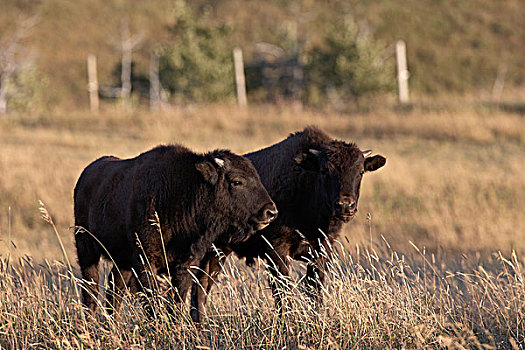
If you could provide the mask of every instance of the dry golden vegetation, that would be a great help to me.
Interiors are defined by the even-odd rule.
[[[353,252],[341,250],[330,265],[327,284],[323,292],[325,305],[317,307],[301,294],[300,276],[305,266],[298,266],[287,286],[283,286],[284,310],[282,319],[273,308],[273,300],[265,282],[264,267],[262,263],[252,269],[230,258],[224,266],[218,287],[211,295],[207,315],[201,325],[193,324],[185,308],[167,313],[167,294],[152,300],[155,319],[148,319],[135,296],[127,294],[121,311],[113,318],[102,308],[95,319],[85,313],[79,301],[78,289],[82,286],[68,267],[60,262],[37,264],[26,257],[14,262],[4,258],[0,259],[0,308],[1,314],[0,347],[10,348],[103,349],[111,348],[134,349],[213,349],[284,349],[332,349],[377,348],[518,349],[525,344],[524,304],[525,298],[523,263],[514,255],[508,260],[495,253],[485,264],[465,258],[451,262],[444,256],[427,255],[416,247],[417,256],[409,257],[393,252],[386,243],[374,249],[357,249]]]
[[[458,104],[452,107],[416,107],[406,110],[384,108],[348,115],[303,110],[291,107],[257,106],[244,111],[228,105],[181,108],[153,115],[144,111],[128,112],[107,110],[95,117],[86,113],[47,115],[1,121],[0,130],[0,348],[99,348],[233,348],[420,348],[452,348],[523,347],[525,300],[523,274],[525,239],[525,174],[522,167],[525,156],[525,122],[523,116],[484,106]],[[210,298],[209,317],[200,329],[192,325],[184,309],[171,319],[160,305],[158,320],[148,322],[132,297],[127,299],[124,309],[114,321],[100,310],[96,322],[83,314],[78,299],[73,234],[67,230],[72,224],[72,188],[83,167],[101,155],[133,156],[159,143],[179,142],[199,151],[225,147],[241,153],[271,144],[308,124],[317,124],[334,136],[357,142],[362,149],[370,148],[388,158],[386,167],[364,178],[358,218],[345,227],[339,257],[334,260],[325,295],[325,306],[318,311],[294,288],[288,292],[288,308],[282,321],[273,310],[263,268],[248,269],[243,264],[229,259],[225,275]],[[62,252],[54,229],[39,216],[39,199],[47,205],[66,249]],[[298,264],[291,285],[295,286],[303,270]],[[64,262],[64,254],[73,263],[72,270]]]

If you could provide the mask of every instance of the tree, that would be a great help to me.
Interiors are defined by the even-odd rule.
[[[230,46],[227,41],[230,28],[223,24],[214,24],[209,19],[209,8],[204,8],[199,11],[187,5],[184,0],[176,0],[175,5],[175,23],[170,29],[172,40],[160,50],[160,77],[162,85],[170,92],[176,101],[190,101],[194,102],[213,101],[226,98],[234,97],[234,86],[233,65]]]
[[[394,86],[394,81],[393,63],[387,62],[384,56],[385,48],[381,42],[375,41],[366,33],[361,33],[351,15],[345,15],[342,19],[331,24],[323,45],[315,48],[307,53],[306,73],[307,99],[312,103],[318,103],[322,96],[327,97],[336,104],[344,104],[350,99],[356,99],[362,96],[392,90]]]
[[[32,76],[36,71],[34,67],[31,63],[31,55],[27,55],[21,41],[27,36],[39,19],[35,16],[20,20],[19,19],[16,29],[13,34],[1,41],[5,43],[0,44],[0,115],[7,115],[8,109],[8,100],[12,97],[16,97],[21,94],[25,97],[32,97],[24,95],[31,94],[31,87],[26,84],[32,83]]]

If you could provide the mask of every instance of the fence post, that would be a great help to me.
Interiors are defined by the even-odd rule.
[[[90,105],[90,109],[92,113],[97,113],[99,109],[98,83],[97,74],[97,65],[96,56],[90,53],[87,57],[88,84],[89,99]]]
[[[150,110],[153,112],[158,112],[160,105],[160,90],[159,67],[159,56],[154,52],[152,52],[150,60],[150,71],[149,75],[150,85],[149,95],[150,99]]]
[[[129,99],[130,97],[132,85],[131,84],[132,62],[132,53],[134,46],[133,40],[130,33],[129,22],[127,17],[123,17],[121,20],[121,48],[122,52],[121,63],[121,86],[120,97],[126,106],[130,103]]]
[[[503,63],[498,69],[497,75],[493,85],[492,92],[492,99],[497,102],[500,102],[501,96],[503,91],[505,80],[505,76],[507,72],[507,66]]]
[[[246,107],[247,103],[246,93],[245,78],[243,62],[242,50],[239,48],[234,48],[233,52],[236,87],[238,105],[241,107]]]
[[[402,40],[398,40],[396,43],[396,53],[397,69],[398,91],[399,102],[402,104],[409,103],[409,94],[408,83],[409,73],[407,69],[406,48],[406,43]]]

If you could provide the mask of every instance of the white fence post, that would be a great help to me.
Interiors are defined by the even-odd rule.
[[[398,91],[399,102],[402,104],[409,103],[409,94],[408,83],[409,73],[407,69],[406,48],[406,43],[402,40],[398,40],[396,43],[396,53],[397,69]]]
[[[242,50],[239,48],[234,48],[233,52],[236,87],[238,105],[241,107],[246,107],[247,103],[246,90],[244,69],[243,62]]]
[[[99,85],[98,87],[97,69],[97,65],[96,56],[90,53],[87,57],[88,84],[88,88],[90,105],[90,109],[92,113],[97,113],[99,109],[99,98],[98,93]]]
[[[492,90],[492,98],[493,100],[498,102],[500,101],[504,86],[505,80],[505,76],[507,72],[507,67],[505,64],[500,66],[498,69],[497,76],[494,82]]]
[[[150,99],[150,110],[154,112],[158,112],[160,105],[160,96],[161,92],[159,74],[159,56],[154,52],[152,52],[150,60],[150,71],[149,75],[150,85],[149,95]]]

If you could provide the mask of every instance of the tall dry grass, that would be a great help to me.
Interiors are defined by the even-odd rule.
[[[0,258],[0,348],[109,349],[167,349],[261,349],[316,349],[320,348],[341,349],[377,348],[518,349],[525,346],[525,314],[524,261],[514,254],[508,259],[497,253],[483,264],[474,256],[452,261],[443,256],[429,254],[414,245],[413,254],[405,255],[393,251],[386,242],[370,246],[358,245],[351,251],[338,244],[337,253],[329,265],[326,285],[322,292],[325,300],[323,306],[316,306],[301,293],[301,279],[305,266],[296,265],[287,285],[283,285],[284,309],[282,319],[274,309],[271,294],[265,281],[266,275],[263,261],[252,269],[230,257],[226,262],[220,280],[210,298],[208,313],[201,325],[192,324],[186,306],[169,313],[164,297],[154,298],[151,302],[156,318],[150,319],[145,315],[138,299],[128,293],[124,298],[123,308],[112,317],[103,309],[104,300],[100,299],[101,307],[95,318],[85,313],[79,301],[78,289],[83,286],[67,265],[57,261],[37,264],[28,256],[14,261],[7,258]]]

